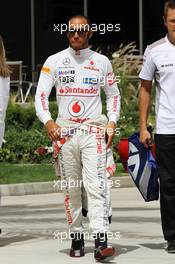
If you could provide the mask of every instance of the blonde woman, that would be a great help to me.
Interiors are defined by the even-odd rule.
[[[0,38],[0,148],[2,145],[2,143],[4,135],[5,125],[5,121],[6,111],[8,103],[10,86],[10,71],[8,66],[6,62],[5,48],[4,47],[3,41],[1,35]]]

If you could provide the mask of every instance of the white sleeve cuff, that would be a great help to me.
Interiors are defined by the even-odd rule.
[[[139,76],[140,79],[151,81],[153,80],[153,78],[149,76],[144,75],[146,74],[140,73]]]
[[[118,118],[117,114],[111,113],[113,114],[111,114],[108,116],[109,120],[109,122],[112,121],[116,123],[119,118]]]
[[[46,114],[42,116],[38,116],[41,121],[41,123],[42,121],[44,125],[50,120],[52,120],[51,115],[47,114]]]

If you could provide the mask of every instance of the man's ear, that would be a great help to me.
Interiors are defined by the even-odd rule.
[[[167,27],[167,25],[166,18],[163,16],[164,25]]]
[[[92,37],[93,33],[94,32],[90,31],[88,36],[88,40],[89,39]]]

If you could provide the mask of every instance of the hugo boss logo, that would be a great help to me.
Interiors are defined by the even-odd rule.
[[[170,64],[162,64],[161,67],[164,68],[169,67],[173,67],[175,65],[172,63],[168,63]]]

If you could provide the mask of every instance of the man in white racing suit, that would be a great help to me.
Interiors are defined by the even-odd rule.
[[[113,72],[111,64],[108,58],[89,49],[88,41],[92,34],[89,21],[86,17],[78,15],[73,17],[69,21],[69,28],[67,35],[70,46],[66,49],[51,56],[47,59],[41,71],[35,98],[35,104],[37,115],[44,124],[49,136],[52,141],[57,141],[61,136],[61,128],[75,128],[76,133],[62,146],[60,153],[60,167],[62,179],[69,181],[80,182],[81,178],[87,193],[88,203],[88,214],[90,222],[90,228],[95,237],[95,259],[98,260],[106,259],[115,255],[115,249],[107,245],[107,234],[109,226],[106,197],[107,186],[106,165],[107,150],[110,146],[115,132],[116,123],[119,117],[120,103],[120,96]],[[79,257],[84,255],[84,247],[82,217],[81,186],[74,186],[76,187],[68,186],[65,190],[65,205],[67,218],[72,236],[72,244],[70,256]],[[58,108],[58,117],[55,123],[53,120],[49,111],[48,100],[50,94],[53,87],[55,85]],[[101,86],[106,94],[107,117],[102,114],[102,104],[100,94]],[[108,138],[106,143],[104,131],[107,131]],[[78,133],[81,129],[85,133]]]

